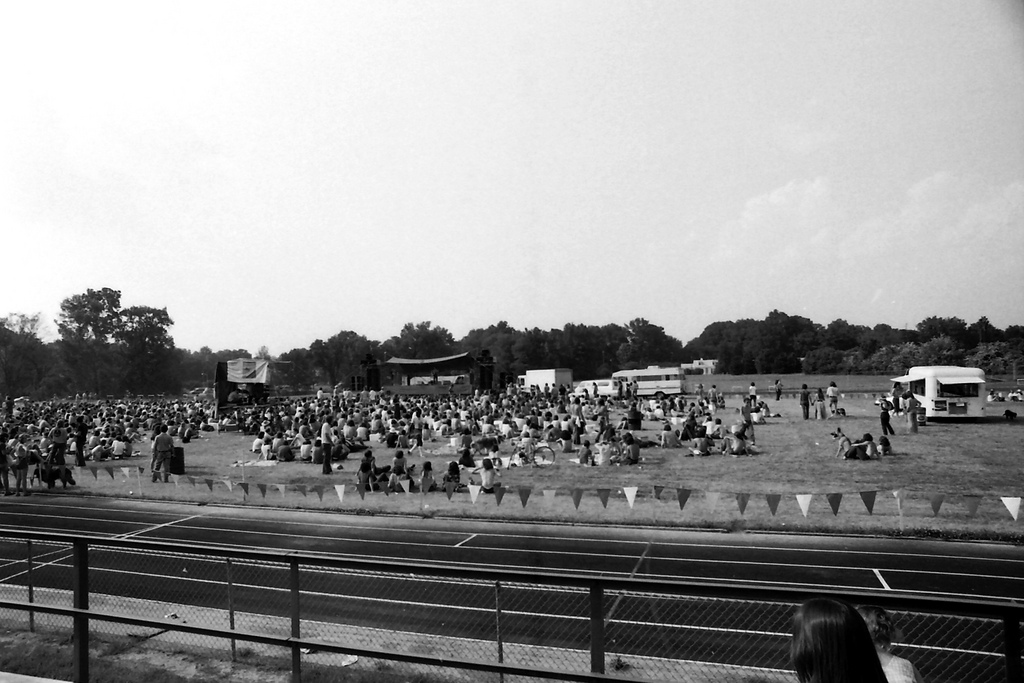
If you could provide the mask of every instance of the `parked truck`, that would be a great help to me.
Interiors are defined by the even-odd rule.
[[[573,373],[572,369],[566,368],[556,368],[552,369],[543,369],[527,370],[525,375],[519,375],[518,382],[521,389],[528,390],[532,387],[536,387],[542,391],[547,384],[553,390],[557,390],[559,385],[565,385],[567,389],[571,391],[573,387]]]

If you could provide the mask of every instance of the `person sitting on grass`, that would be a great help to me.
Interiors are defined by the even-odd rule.
[[[700,427],[696,436],[693,440],[690,450],[690,454],[694,456],[709,456],[711,453],[712,442],[707,436],[707,432],[704,427]]]
[[[579,464],[587,466],[591,466],[595,465],[594,455],[591,449],[589,440],[584,440],[582,446],[579,457]]]
[[[860,441],[853,443],[844,455],[845,459],[852,459],[867,460],[878,459],[879,455],[878,447],[870,433],[865,433],[862,437]]]
[[[442,482],[445,487],[450,483],[454,485],[454,490],[457,491],[463,487],[461,480],[461,470],[458,462],[454,461],[449,461],[448,468],[444,476]]]
[[[421,474],[419,484],[421,492],[426,493],[436,490],[437,486],[434,476],[431,461],[427,460],[422,465]]]
[[[659,446],[663,448],[682,448],[682,443],[678,431],[672,429],[671,425],[666,422],[662,430],[659,434]]]
[[[468,469],[475,469],[477,466],[475,461],[469,448],[462,448],[460,452],[460,457],[458,463],[460,467]]]
[[[401,484],[401,480],[409,480],[411,484],[411,473],[413,466],[409,465],[407,459],[403,450],[399,449],[396,452],[392,462],[389,480],[389,486],[392,491],[398,493],[406,491]]]
[[[722,436],[721,451],[723,455],[728,455],[732,457],[737,457],[741,455],[751,455],[750,450],[746,440],[745,430],[741,428],[734,433],[728,433]]]
[[[831,434],[833,439],[838,441],[837,449],[835,455],[838,458],[844,458],[850,449],[852,444],[852,442],[849,437],[842,432],[841,428],[837,428],[836,431]]]
[[[491,458],[484,458],[482,463],[481,478],[481,492],[493,495],[495,486],[495,477],[500,476],[500,472],[495,469]]]
[[[627,432],[623,437],[623,442],[624,450],[610,457],[611,463],[619,465],[635,465],[639,464],[640,454],[640,448],[638,443],[631,433]]]

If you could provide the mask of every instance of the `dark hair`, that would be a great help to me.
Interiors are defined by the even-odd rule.
[[[886,677],[882,669],[871,637],[864,620],[853,606],[846,602],[815,597],[799,607],[793,618],[793,637],[790,650],[791,663],[801,683],[886,683]]]

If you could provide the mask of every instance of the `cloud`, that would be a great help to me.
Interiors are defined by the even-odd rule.
[[[1007,324],[1020,321],[1019,305],[991,289],[994,281],[1018,290],[1024,286],[1024,179],[996,185],[978,178],[939,171],[907,187],[901,200],[893,209],[860,219],[853,217],[858,206],[842,204],[839,195],[857,202],[857,194],[846,188],[838,194],[829,178],[799,179],[747,200],[737,219],[723,227],[715,254],[716,262],[727,264],[727,272],[742,276],[743,287],[733,317],[762,316],[774,308],[826,322],[838,317],[865,323],[886,322],[900,326],[933,315],[956,315],[972,321],[983,315]]]

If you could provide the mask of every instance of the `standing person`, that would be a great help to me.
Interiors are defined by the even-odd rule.
[[[13,451],[12,463],[11,467],[15,470],[15,475],[16,481],[15,485],[16,491],[16,496],[30,496],[31,493],[28,488],[28,470],[32,460],[31,453],[27,445],[27,433],[22,432],[15,441],[14,438],[8,445],[8,449]]]
[[[837,415],[838,409],[839,391],[835,382],[831,381],[826,393],[828,400],[829,411],[831,416]]]
[[[756,445],[752,416],[752,402],[749,398],[744,400],[744,404],[741,410],[742,423],[746,432],[749,436],[750,445]]]
[[[708,401],[710,412],[713,416],[716,413],[719,405],[719,397],[717,387],[714,383],[708,391]]]
[[[75,427],[76,463],[78,467],[86,467],[85,456],[85,448],[88,437],[88,427],[83,416],[79,415]]]
[[[819,387],[816,392],[815,409],[815,415],[817,419],[823,420],[827,419],[825,403],[825,395],[821,388]]]
[[[780,379],[777,379],[774,384],[775,396],[775,401],[780,401],[782,393],[783,387]]]
[[[924,683],[923,678],[914,665],[910,661],[891,654],[892,639],[898,637],[898,631],[890,615],[883,608],[872,606],[861,606],[856,609],[864,620],[874,644],[879,661],[888,683]]]
[[[174,453],[174,444],[173,439],[168,433],[168,429],[167,425],[161,425],[160,432],[153,441],[152,481],[157,483],[159,474],[162,474],[163,483],[169,482],[169,474],[170,463]]]
[[[853,606],[845,602],[821,598],[807,600],[798,610],[793,619],[793,637],[790,650],[790,660],[800,683],[888,683],[875,651],[875,647],[865,621]]]
[[[58,470],[63,488],[67,489],[66,462],[66,454],[69,437],[69,433],[63,419],[59,419],[54,427],[49,434],[49,438],[51,442],[50,451],[50,467],[56,466]],[[54,485],[51,477],[48,481],[48,487],[53,489]]]
[[[879,416],[883,435],[896,435],[891,425],[891,416],[890,411],[893,405],[884,396],[881,401],[880,412]]]
[[[7,447],[8,435],[5,428],[0,434],[0,483],[4,491],[3,496],[9,496],[14,494],[10,489],[9,480],[9,470],[14,463],[12,463],[13,455],[13,451],[9,456]]]
[[[753,380],[748,387],[748,397],[750,400],[751,405],[756,405],[757,401],[757,389]]]

